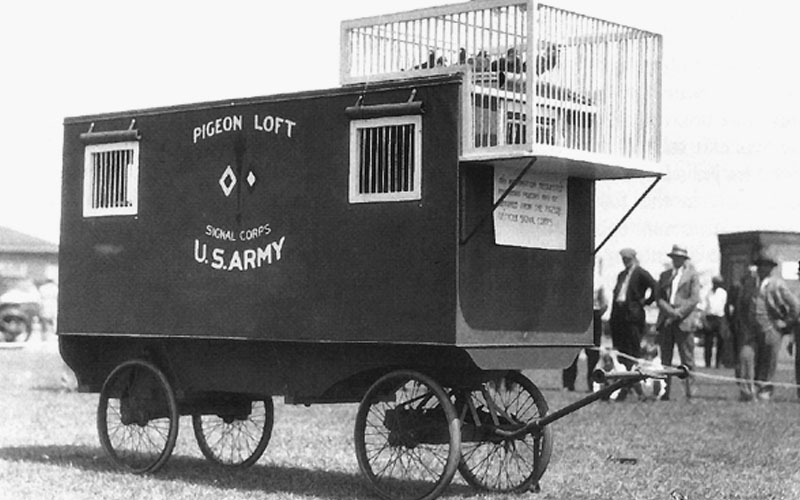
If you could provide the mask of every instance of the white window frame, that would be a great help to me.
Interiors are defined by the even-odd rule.
[[[388,117],[354,120],[350,123],[350,156],[349,179],[349,203],[385,202],[419,200],[422,196],[422,117],[418,115]],[[402,125],[413,125],[414,148],[413,152],[414,156],[413,172],[414,184],[413,190],[400,192],[386,193],[359,193],[359,168],[360,160],[359,129],[376,128],[390,126],[400,126]]]
[[[127,215],[138,215],[139,141],[120,142],[94,144],[86,145],[84,153],[83,200],[83,217],[93,217]],[[127,191],[126,199],[130,202],[130,206],[118,207],[104,207],[98,208],[92,207],[92,184],[94,172],[94,166],[92,160],[93,154],[126,149],[132,150],[132,161],[128,168]]]

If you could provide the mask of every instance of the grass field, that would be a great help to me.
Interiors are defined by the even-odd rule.
[[[184,417],[175,453],[161,472],[143,477],[115,472],[100,447],[95,428],[96,395],[63,391],[60,383],[63,368],[53,343],[17,350],[0,351],[0,499],[286,499],[332,499],[375,498],[359,473],[352,445],[356,405],[321,405],[308,408],[285,405],[276,398],[276,421],[271,444],[257,465],[245,471],[227,471],[204,461],[194,441],[189,419]],[[800,406],[793,390],[780,387],[771,403],[738,403],[735,385],[700,379],[698,397],[688,403],[677,386],[671,402],[598,402],[553,424],[555,437],[552,461],[541,482],[542,493],[521,495],[533,499],[740,499],[800,499]],[[526,374],[542,389],[552,409],[559,408],[583,396],[583,373],[579,373],[578,393],[561,392],[558,371],[533,371]],[[501,498],[505,496],[476,494],[458,476],[443,498]],[[789,358],[779,364],[778,381],[794,381]],[[635,458],[636,464],[620,463],[608,457]],[[707,373],[730,376],[730,370],[702,370]]]

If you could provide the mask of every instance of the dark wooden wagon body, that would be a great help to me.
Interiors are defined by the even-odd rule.
[[[375,85],[368,92],[354,88],[66,119],[65,133],[59,331],[63,356],[76,373],[82,389],[97,391],[111,368],[135,352],[161,358],[183,390],[209,389],[285,395],[296,401],[358,399],[359,394],[344,389],[341,382],[373,376],[395,366],[423,366],[446,375],[496,369],[557,368],[569,363],[579,346],[592,345],[592,299],[594,179],[585,175],[568,176],[566,249],[552,250],[496,245],[493,219],[494,162],[459,162],[459,123],[461,80],[458,75]],[[363,96],[363,106],[406,102],[412,90],[422,107],[421,197],[416,200],[353,204],[348,199],[350,117],[344,112]],[[130,128],[138,147],[138,212],[129,215],[87,216],[85,210],[86,146],[117,139]],[[558,166],[541,159],[532,169],[552,172]]]

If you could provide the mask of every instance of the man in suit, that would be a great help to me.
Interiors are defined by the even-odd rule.
[[[641,358],[641,342],[645,332],[645,315],[644,306],[652,303],[655,299],[655,281],[651,274],[639,265],[635,250],[625,247],[620,253],[624,267],[623,271],[619,273],[613,294],[613,303],[609,322],[613,347],[618,351],[632,357]],[[619,360],[629,369],[636,363],[622,355]],[[625,393],[621,393],[617,400],[625,397]]]
[[[694,333],[700,325],[700,311],[696,308],[700,301],[700,282],[699,275],[692,265],[686,248],[676,244],[668,255],[672,262],[672,269],[666,270],[660,275],[657,292],[659,312],[657,327],[660,337],[660,348],[662,364],[667,366],[672,364],[673,350],[677,345],[681,363],[691,370],[695,369],[694,358]],[[691,398],[694,392],[692,373],[685,380],[685,392],[687,398]],[[668,400],[670,396],[671,379],[668,377],[663,400]]]
[[[756,397],[761,400],[770,400],[773,391],[772,380],[776,370],[782,335],[795,325],[800,314],[800,303],[782,279],[773,273],[778,264],[777,259],[770,250],[762,249],[755,258],[756,273],[745,278],[738,300],[738,308],[744,320],[738,333],[739,359],[739,369],[738,376],[746,381],[740,383],[740,400],[749,401]]]

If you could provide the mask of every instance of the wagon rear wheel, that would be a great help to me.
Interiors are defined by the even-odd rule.
[[[174,392],[167,378],[155,365],[143,360],[131,360],[118,365],[106,379],[100,394],[97,418],[98,432],[101,444],[116,466],[137,474],[153,472],[161,468],[173,451],[177,439],[179,418],[178,408]]]
[[[483,384],[481,388],[468,393],[468,398],[459,402],[460,412],[463,416],[461,453],[462,457],[458,469],[462,476],[470,485],[480,490],[502,492],[525,491],[538,482],[548,465],[552,448],[552,436],[550,428],[546,426],[541,432],[524,434],[513,438],[503,437],[493,430],[511,431],[544,416],[549,409],[542,394],[530,380],[520,373],[511,371],[500,378]]]
[[[193,415],[192,419],[194,431],[199,447],[204,456],[211,461],[223,465],[237,467],[248,467],[256,463],[266,448],[270,439],[274,420],[274,410],[273,403],[271,398],[249,402],[249,408],[242,412],[235,411],[212,415]]]
[[[378,494],[389,500],[411,499],[418,500],[435,498],[449,485],[456,471],[460,455],[460,423],[452,403],[440,385],[429,377],[418,372],[401,370],[388,374],[380,379],[368,390],[359,407],[355,427],[355,446],[359,466]]]

